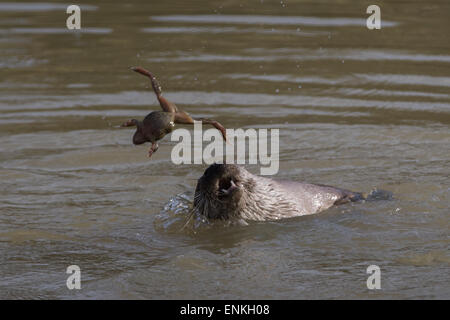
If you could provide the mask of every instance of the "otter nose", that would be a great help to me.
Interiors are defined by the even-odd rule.
[[[230,178],[228,179],[221,179],[219,182],[219,195],[229,195],[235,190],[238,188],[234,181]]]

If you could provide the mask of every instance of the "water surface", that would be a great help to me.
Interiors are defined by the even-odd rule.
[[[181,299],[319,299],[395,299],[450,298],[449,168],[450,114],[450,51],[448,15],[450,4],[444,1],[381,1],[382,30],[368,30],[365,25],[367,2],[341,1],[255,1],[244,4],[233,0],[225,2],[195,1],[154,2],[133,0],[126,3],[118,1],[82,2],[82,32],[65,30],[66,3],[13,2],[0,5],[0,299],[52,298]],[[148,146],[132,146],[132,130],[115,127],[130,117],[142,117],[159,107],[146,79],[127,69],[135,64],[146,67],[159,76],[166,97],[195,116],[218,119],[226,128],[280,128],[280,178],[327,184],[364,192],[376,187],[394,192],[394,200],[340,206],[317,215],[241,226],[203,225],[194,231],[182,228],[196,183],[207,165],[173,165],[169,157],[174,144],[167,136],[150,161],[146,156]],[[66,267],[79,264],[82,274],[82,289],[70,291],[66,286]],[[373,263],[381,267],[381,290],[368,291],[366,268]],[[258,166],[248,166],[249,171],[259,172]]]

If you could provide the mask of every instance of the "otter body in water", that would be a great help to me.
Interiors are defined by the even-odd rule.
[[[194,209],[204,216],[211,219],[228,219],[262,221],[278,219],[318,213],[335,205],[364,199],[363,194],[329,186],[301,183],[283,180],[276,180],[251,174],[241,166],[226,164],[212,164],[198,181],[194,198]]]

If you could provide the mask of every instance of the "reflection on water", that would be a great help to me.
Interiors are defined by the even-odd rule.
[[[0,34],[68,34],[78,32],[83,33],[104,34],[111,33],[113,29],[107,28],[84,28],[78,31],[70,30],[66,28],[12,28],[8,29],[0,29]]]
[[[0,3],[0,251],[0,298],[223,298],[288,299],[309,298],[449,298],[449,160],[448,153],[450,114],[450,46],[447,29],[450,4],[436,1],[414,2],[391,1],[382,5],[382,30],[369,30],[365,27],[366,5],[350,1],[311,3],[291,1],[283,7],[278,1],[244,5],[234,0],[218,5],[207,1],[159,3],[136,0],[124,3],[118,1],[82,3],[82,32],[65,30],[66,4],[38,2]],[[161,81],[165,96],[195,116],[217,119],[228,128],[280,128],[280,178],[327,184],[365,192],[377,187],[394,192],[394,200],[343,205],[314,216],[240,226],[228,226],[194,221],[194,228],[184,228],[196,182],[207,166],[171,164],[170,155],[174,143],[165,138],[151,160],[146,157],[147,147],[131,145],[132,130],[116,127],[126,119],[142,117],[159,107],[148,82],[128,69],[139,64],[153,71]],[[375,292],[365,289],[367,265],[379,264],[382,274],[382,290]],[[67,291],[65,269],[75,263],[82,269],[82,291]],[[259,167],[247,166],[251,172],[258,173]]]
[[[142,32],[153,33],[190,33],[188,34],[197,33],[211,33],[216,34],[229,33],[266,34],[287,34],[291,35],[304,36],[309,36],[322,35],[326,33],[318,31],[310,32],[303,32],[299,29],[295,30],[278,29],[270,28],[272,29],[256,28],[247,28],[225,27],[154,27],[150,28],[145,28],[141,29]]]
[[[188,15],[152,16],[151,20],[163,22],[199,23],[214,23],[237,24],[282,25],[307,26],[326,27],[355,26],[366,26],[366,19],[350,18],[336,18],[328,17],[324,18],[314,17],[290,16],[257,15],[240,15]],[[396,23],[389,21],[383,20],[383,27],[395,26]]]
[[[0,11],[3,12],[20,12],[18,13],[27,12],[35,13],[38,12],[62,11],[67,9],[67,5],[62,3],[41,3],[37,2],[33,3],[34,2],[24,3],[8,2],[0,3]],[[92,11],[97,10],[98,7],[94,5],[87,5],[83,4],[79,6],[81,7],[83,11]]]

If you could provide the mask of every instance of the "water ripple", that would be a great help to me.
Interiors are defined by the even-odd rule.
[[[0,3],[0,12],[40,12],[66,10],[69,4],[47,3],[38,3],[40,2],[32,3],[26,3],[8,2]],[[91,11],[95,11],[99,7],[92,5],[78,4],[82,10]]]
[[[167,15],[165,16],[151,16],[150,19],[154,21],[171,22],[207,23],[243,24],[292,25],[317,26],[321,27],[340,26],[366,26],[366,19],[342,17],[343,18],[326,18],[297,16],[283,16],[261,15]],[[399,23],[383,20],[383,27],[390,27],[395,26]]]
[[[145,28],[141,29],[142,32],[149,33],[168,33],[172,34],[187,33],[200,33],[223,34],[229,33],[236,34],[248,33],[255,34],[253,33],[262,34],[285,34],[301,36],[311,36],[326,35],[330,32],[318,31],[310,31],[306,32],[299,30],[273,29],[249,28],[223,27],[152,27],[150,28]]]

